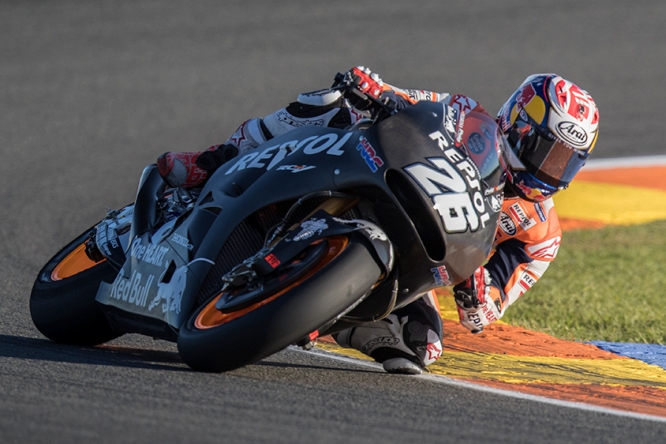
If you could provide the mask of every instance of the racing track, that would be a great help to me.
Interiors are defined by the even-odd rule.
[[[244,118],[267,113],[293,99],[298,92],[327,86],[336,72],[363,63],[396,85],[467,93],[493,112],[529,72],[556,71],[591,91],[601,110],[602,131],[595,158],[663,154],[662,119],[666,57],[665,3],[657,0],[532,1],[451,1],[381,2],[242,2],[190,1],[46,2],[13,0],[0,3],[0,185],[0,265],[3,288],[0,311],[0,442],[140,442],[403,442],[658,442],[666,431],[666,423],[513,397],[425,378],[395,377],[361,364],[290,350],[230,374],[214,375],[192,373],[181,363],[172,344],[131,335],[99,348],[67,347],[48,342],[31,326],[27,298],[37,270],[60,246],[103,216],[106,210],[132,201],[141,168],[167,149],[202,149],[224,140]]]

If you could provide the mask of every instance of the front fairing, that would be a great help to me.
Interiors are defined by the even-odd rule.
[[[493,242],[501,208],[505,175],[499,161],[504,141],[494,120],[485,113],[460,114],[453,108],[440,103],[420,102],[368,131],[368,138],[376,146],[381,146],[387,167],[386,181],[403,210],[409,215],[428,259],[422,259],[420,268],[429,267],[431,287],[456,284],[470,276],[488,257]],[[414,252],[410,262],[416,261],[419,253]],[[406,246],[398,250],[409,251]],[[400,236],[390,236],[393,241]]]

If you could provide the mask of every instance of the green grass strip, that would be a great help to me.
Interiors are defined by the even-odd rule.
[[[596,340],[661,344],[666,344],[666,221],[662,220],[644,225],[613,226],[592,230],[580,230],[565,232],[557,257],[539,282],[509,309],[503,319],[511,324],[547,333],[558,338],[581,341]]]

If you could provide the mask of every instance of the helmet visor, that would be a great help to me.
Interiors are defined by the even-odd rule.
[[[530,119],[525,120],[520,114],[508,133],[507,138],[514,154],[518,157],[526,170],[536,178],[546,184],[558,188],[563,188],[567,186],[585,162],[586,156],[580,151],[568,146],[549,134],[543,134],[540,128]]]

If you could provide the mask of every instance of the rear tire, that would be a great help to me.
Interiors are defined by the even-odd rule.
[[[88,259],[82,246],[94,228],[91,228],[70,243],[51,259],[39,273],[33,287],[30,299],[30,310],[33,322],[39,331],[46,337],[55,342],[75,345],[88,346],[98,345],[120,336],[111,327],[95,299],[100,282],[112,282],[118,272],[105,261],[95,262]]]
[[[258,361],[277,352],[307,336],[348,309],[364,295],[381,276],[382,271],[373,258],[363,236],[354,233],[347,241],[347,236],[337,236],[345,240],[345,246],[338,252],[334,252],[332,258],[327,256],[312,266],[312,270],[294,284],[269,296],[261,302],[235,312],[224,314],[214,307],[221,294],[216,295],[196,310],[181,328],[178,339],[178,350],[185,363],[193,369],[208,372],[229,371]],[[336,238],[327,238],[330,245]]]

